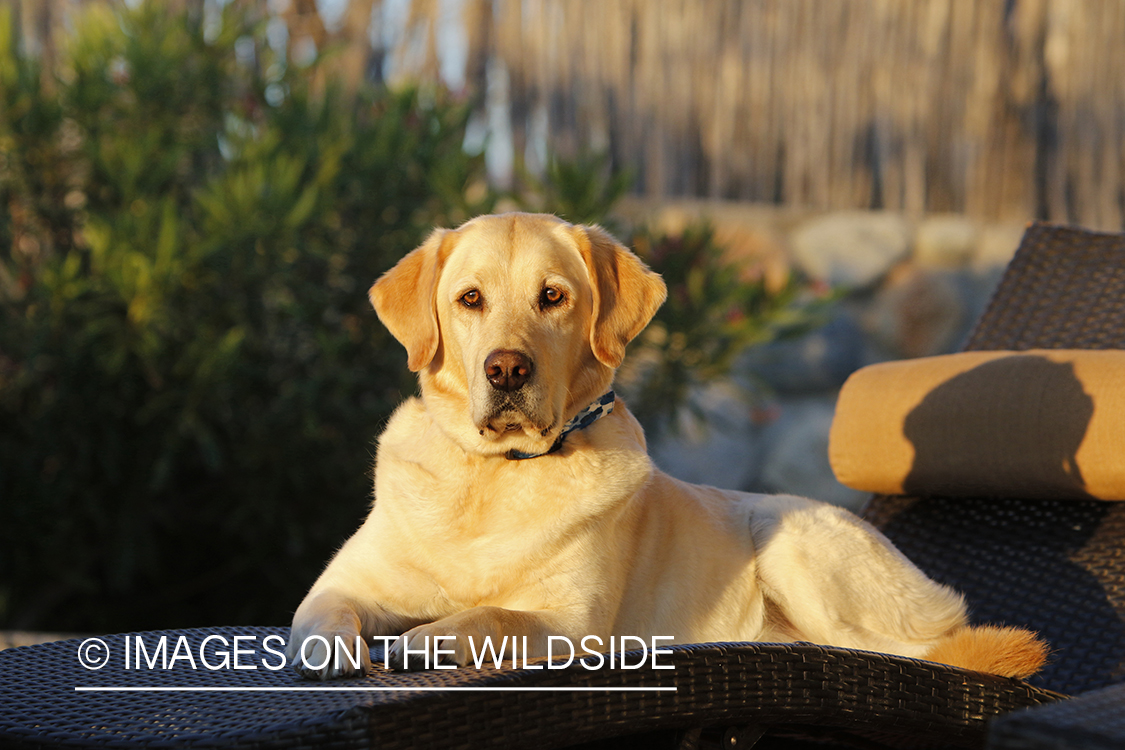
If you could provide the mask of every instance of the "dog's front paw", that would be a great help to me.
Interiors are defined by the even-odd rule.
[[[363,676],[371,665],[369,650],[362,637],[354,633],[315,633],[304,637],[300,641],[290,644],[288,651],[291,666],[305,678],[321,680]]]
[[[463,666],[471,662],[466,649],[461,647],[464,637],[460,637],[435,623],[414,627],[398,638],[386,651],[386,663],[392,669],[401,671],[406,670],[423,670],[437,668],[441,666]]]
[[[481,667],[486,664],[498,667],[509,661],[514,665],[521,659],[533,658],[546,655],[547,636],[557,630],[551,627],[543,613],[515,611],[489,606],[479,606],[462,611],[434,622],[417,626],[404,633],[387,651],[387,665],[396,669],[433,669],[448,665]]]

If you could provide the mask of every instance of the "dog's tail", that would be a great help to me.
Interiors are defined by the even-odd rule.
[[[1037,673],[1048,657],[1048,647],[1034,632],[1020,628],[991,626],[967,626],[956,630],[940,639],[925,655],[925,659],[971,670],[1016,678],[1025,678]]]

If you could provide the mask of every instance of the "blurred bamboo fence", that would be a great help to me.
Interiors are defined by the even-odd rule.
[[[287,25],[289,49],[342,43],[336,63],[352,81],[364,76],[444,82],[482,96],[481,128],[488,131],[498,180],[506,178],[505,149],[535,170],[546,154],[602,149],[636,175],[635,192],[654,198],[689,196],[782,203],[816,209],[881,208],[911,212],[959,212],[985,220],[1051,219],[1100,228],[1121,228],[1125,218],[1125,2],[1115,0],[337,0],[254,0]],[[77,0],[0,0],[25,5],[25,29],[46,34],[42,17]]]

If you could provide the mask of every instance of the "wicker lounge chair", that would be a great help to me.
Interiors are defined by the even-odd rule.
[[[112,746],[280,747],[560,747],[602,740],[607,748],[632,735],[637,746],[697,747],[714,740],[727,747],[748,747],[761,735],[823,738],[868,747],[984,747],[989,719],[1018,709],[1050,704],[1006,717],[994,742],[1015,742],[1028,727],[1051,725],[1051,714],[1064,694],[1077,695],[1125,681],[1125,504],[1093,501],[876,497],[868,516],[929,574],[966,592],[975,620],[1027,625],[1042,632],[1056,651],[1050,666],[1026,683],[910,659],[806,644],[709,644],[675,647],[660,659],[675,669],[587,669],[575,662],[563,670],[515,667],[391,674],[377,667],[365,677],[321,686],[303,681],[290,669],[269,669],[280,660],[263,649],[267,635],[287,636],[286,628],[229,628],[106,636],[100,644],[79,639],[0,652],[0,745],[20,747]],[[1125,348],[1125,237],[1033,225],[969,341],[969,349]],[[163,635],[169,657],[179,645],[216,665],[232,654],[235,636],[242,636],[244,670],[192,668],[183,657],[170,669],[137,668],[137,639],[151,653]],[[1123,711],[1106,710],[1102,699],[1083,730],[1097,737],[1099,715],[1118,722]],[[79,691],[75,687],[162,688],[169,692]],[[83,669],[79,656],[96,660],[107,651],[110,659],[100,670]]]

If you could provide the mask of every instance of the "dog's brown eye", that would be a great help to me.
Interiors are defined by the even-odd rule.
[[[482,300],[481,293],[477,290],[473,289],[463,294],[459,299],[460,303],[467,308],[476,308],[480,307]]]
[[[564,293],[559,289],[552,287],[545,287],[541,293],[539,303],[541,308],[555,307],[561,304],[565,299]]]

